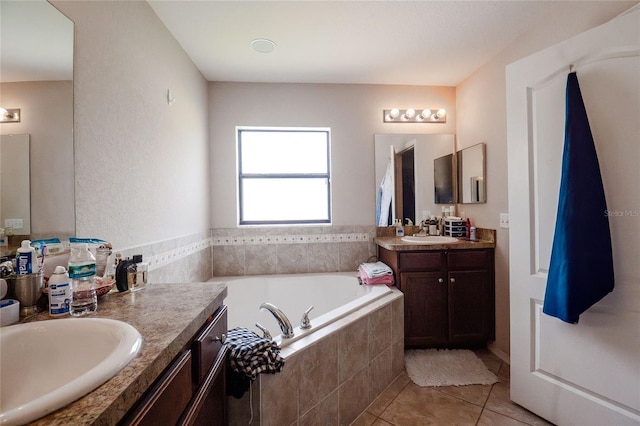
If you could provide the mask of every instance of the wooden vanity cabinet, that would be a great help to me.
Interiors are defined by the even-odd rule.
[[[177,356],[134,407],[119,424],[124,425],[206,425],[215,426],[227,424],[225,369],[228,348],[223,343],[227,330],[227,306],[221,306],[207,321]]]
[[[494,258],[494,249],[415,251],[394,251],[379,247],[379,259],[393,269],[396,279],[396,285],[404,294],[405,346],[413,348],[442,347],[468,347],[481,346],[495,339]]]

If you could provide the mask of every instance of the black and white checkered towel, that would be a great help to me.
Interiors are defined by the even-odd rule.
[[[229,348],[229,354],[230,365],[233,371],[244,374],[248,379],[255,380],[258,374],[263,373],[268,373],[273,374],[282,370],[285,361],[279,355],[280,349],[276,343],[268,339],[263,338],[248,329],[239,327],[228,331],[228,333],[225,343]]]

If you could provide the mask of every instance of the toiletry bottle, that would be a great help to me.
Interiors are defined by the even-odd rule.
[[[470,239],[474,241],[476,240],[476,227],[472,226],[470,228]]]
[[[401,221],[399,220],[401,219],[397,219],[396,226],[396,237],[400,237],[404,236],[404,229]]]
[[[37,260],[35,248],[30,246],[31,240],[24,240],[21,242],[21,246],[17,250],[17,270],[18,274],[28,274],[33,273],[36,268],[33,267]]]
[[[49,314],[52,316],[60,316],[69,314],[72,295],[71,284],[69,276],[64,266],[58,264],[48,282],[49,306]]]
[[[466,220],[466,234],[467,238],[470,238],[470,231],[471,225],[470,220],[468,217]]]
[[[73,316],[81,316],[93,313],[97,310],[97,297],[94,280],[96,273],[96,260],[92,253],[89,251],[87,243],[72,244],[70,259],[69,257],[68,269],[73,291],[70,313]]]

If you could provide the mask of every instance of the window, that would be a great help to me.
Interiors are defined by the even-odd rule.
[[[331,222],[330,183],[330,130],[326,128],[237,128],[238,163],[238,177],[239,225],[292,224],[318,224]]]

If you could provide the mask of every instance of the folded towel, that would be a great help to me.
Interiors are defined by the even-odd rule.
[[[362,284],[367,285],[377,285],[381,284],[390,286],[395,284],[393,283],[395,283],[393,275],[387,275],[379,277],[371,278],[364,276],[360,275],[360,280]]]
[[[379,261],[374,263],[362,263],[359,267],[363,272],[367,276],[371,278],[376,277],[387,275],[393,275],[393,270],[383,262]]]
[[[279,355],[280,349],[276,343],[268,339],[263,338],[245,328],[235,328],[228,331],[228,335],[225,343],[229,348],[229,356],[230,366],[232,370],[243,374],[251,380],[255,380],[258,374],[265,372],[272,374],[281,371],[285,361]]]

